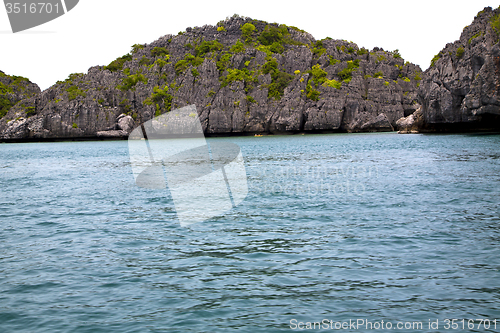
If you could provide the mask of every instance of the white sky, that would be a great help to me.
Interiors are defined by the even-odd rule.
[[[389,50],[399,49],[403,58],[421,66],[425,71],[433,56],[447,44],[459,38],[463,28],[471,23],[478,11],[487,6],[494,8],[500,6],[500,1],[475,0],[471,1],[427,0],[411,2],[399,0],[339,1],[283,1],[259,0],[245,1],[227,0],[215,1],[200,0],[182,1],[150,0],[135,1],[115,0],[80,0],[79,4],[64,16],[45,24],[17,34],[12,34],[6,11],[0,7],[0,69],[8,74],[24,76],[36,83],[44,90],[75,72],[87,72],[88,68],[95,65],[106,65],[116,58],[130,51],[130,46],[136,43],[149,43],[166,34],[176,34],[188,27],[212,25],[236,13],[256,19],[295,26],[310,33],[317,39],[328,37],[352,41],[363,47],[371,49],[376,46]]]

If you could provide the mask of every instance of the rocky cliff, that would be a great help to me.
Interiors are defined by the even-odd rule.
[[[464,28],[459,40],[449,44],[433,58],[429,69],[424,72],[422,83],[418,92],[418,99],[422,107],[421,111],[423,118],[419,117],[408,118],[400,123],[400,130],[407,132],[419,127],[421,131],[457,131],[480,130],[500,130],[500,49],[499,45],[500,23],[500,7],[494,10],[489,7],[478,13],[471,25]],[[418,124],[413,123],[418,119]]]
[[[369,51],[351,42],[331,39],[316,40],[309,34],[297,28],[234,16],[213,26],[189,28],[175,36],[167,35],[148,45],[134,45],[131,52],[117,59],[108,65],[91,67],[86,74],[73,74],[41,93],[27,97],[12,107],[0,121],[0,136],[3,140],[16,139],[90,138],[101,137],[126,137],[134,127],[162,113],[191,104],[195,104],[206,135],[233,134],[334,131],[356,132],[363,131],[392,131],[401,117],[411,115],[417,108],[417,87],[421,79],[421,72],[419,67],[403,60],[397,51],[388,52],[378,48]]]

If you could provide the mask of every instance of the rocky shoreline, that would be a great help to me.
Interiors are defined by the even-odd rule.
[[[134,128],[158,115],[195,103],[205,135],[210,136],[299,133],[379,132],[396,131],[400,133],[457,132],[476,130],[495,130],[500,128],[500,48],[498,43],[500,30],[500,10],[487,7],[479,13],[471,25],[465,27],[459,40],[446,46],[432,61],[431,67],[424,72],[418,66],[403,60],[398,50],[388,51],[378,48],[368,50],[348,41],[330,39],[316,40],[310,34],[297,28],[234,16],[211,26],[189,28],[175,36],[167,35],[150,44],[134,45],[131,52],[104,66],[91,67],[86,74],[73,74],[43,92],[29,80],[0,73],[0,142],[13,142],[65,140],[125,139]]]

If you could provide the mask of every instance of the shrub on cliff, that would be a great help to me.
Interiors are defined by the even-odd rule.
[[[309,82],[306,87],[306,97],[314,101],[318,101],[319,99],[320,92],[316,90],[311,86],[310,82]]]
[[[323,86],[331,87],[336,89],[340,89],[342,85],[342,82],[339,82],[334,79],[330,80],[327,79],[323,84]]]
[[[246,23],[240,28],[242,32],[242,36],[246,43],[250,43],[252,41],[253,33],[256,29],[256,28],[253,24],[249,23]]]
[[[221,51],[224,47],[219,41],[215,40],[213,41],[202,41],[195,49],[195,56],[199,57],[203,57],[206,53],[217,51]]]
[[[122,70],[125,62],[130,61],[132,60],[132,56],[131,54],[127,54],[123,56],[118,58],[113,61],[108,65],[103,68],[106,70],[110,70],[108,71],[114,72]]]
[[[278,43],[280,44],[284,42],[283,41],[284,36],[288,34],[288,30],[285,26],[281,26],[277,27],[272,25],[267,25],[264,30],[259,36],[257,39],[260,43],[266,46],[273,45],[271,44]]]
[[[12,106],[11,102],[8,99],[4,98],[0,98],[0,118],[2,118],[6,115],[8,111]]]
[[[312,76],[312,79],[316,86],[316,88],[319,84],[323,84],[326,80],[327,72],[323,70],[319,64],[315,64],[309,72]]]
[[[151,105],[155,104],[156,108],[155,116],[160,116],[162,109],[166,111],[170,111],[171,109],[173,97],[172,95],[168,93],[169,87],[168,84],[162,89],[157,86],[153,87],[153,92],[143,103],[146,105]]]
[[[482,35],[482,31],[481,31],[477,33],[470,38],[469,37],[468,44],[471,45],[473,39],[480,37]]]
[[[164,57],[168,55],[169,53],[169,51],[164,47],[154,47],[154,49],[150,51],[151,56],[154,57]]]
[[[262,70],[263,74],[271,74],[272,83],[268,85],[268,98],[273,98],[278,101],[284,94],[284,90],[288,85],[293,78],[293,75],[283,72],[278,69],[278,64],[275,58],[271,58],[263,65]]]
[[[74,85],[70,85],[66,90],[68,94],[68,98],[70,101],[75,99],[79,97],[86,97],[86,93],[78,87]]]
[[[347,62],[347,67],[342,70],[338,73],[337,74],[342,80],[347,82],[351,80],[352,78],[352,72],[358,69],[359,67],[360,60],[359,59],[355,59],[357,60]]]
[[[245,68],[241,70],[237,69],[233,69],[229,68],[228,70],[227,68],[227,74],[226,76],[222,76],[220,77],[221,87],[224,87],[228,85],[232,82],[238,81],[242,82],[246,85],[250,85],[249,84],[258,82],[258,79],[253,75],[255,75],[255,71],[249,71],[249,70]],[[248,89],[246,90],[250,90],[252,89]]]
[[[144,66],[150,65],[151,64],[151,60],[145,56],[143,54],[143,56],[139,62],[139,65]]]
[[[176,75],[180,75],[187,69],[189,65],[196,67],[202,64],[204,60],[205,59],[197,56],[196,57],[189,53],[187,53],[184,58],[180,60],[176,63],[174,67],[175,69]]]
[[[145,45],[143,44],[135,44],[132,46],[132,50],[131,53],[134,54],[138,52],[140,50],[145,48]]]
[[[293,76],[285,72],[280,71],[276,71],[271,74],[272,79],[272,83],[268,86],[268,98],[274,98],[275,100],[279,100],[284,95],[284,91],[285,89],[293,78]]]
[[[216,64],[218,70],[222,73],[228,66],[232,57],[233,56],[229,53],[223,53],[220,57]]]
[[[359,50],[357,52],[358,55],[364,55],[369,53],[369,51],[365,48],[364,47]]]
[[[323,45],[323,44],[322,40],[320,40],[316,42],[314,47],[313,50],[313,54],[318,57],[319,57],[323,54],[327,52],[326,48]]]
[[[12,88],[6,85],[1,82],[0,83],[0,94],[6,94],[12,92]]]
[[[123,91],[134,89],[137,84],[137,83],[142,82],[147,85],[148,80],[143,74],[139,73],[137,74],[133,74],[129,75],[122,81],[122,85],[117,86],[117,88]]]
[[[230,49],[231,52],[234,53],[240,53],[245,51],[245,47],[243,43],[242,42],[238,40]]]
[[[434,67],[436,62],[442,57],[441,52],[440,52],[436,55],[435,55],[431,61],[431,65],[429,66]]]

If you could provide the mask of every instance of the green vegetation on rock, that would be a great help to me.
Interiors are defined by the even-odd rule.
[[[381,55],[377,56],[376,64],[377,63],[382,62],[386,60],[386,57],[384,55]]]
[[[196,56],[196,57],[189,53],[187,53],[184,58],[184,59],[179,60],[175,65],[175,69],[176,75],[180,75],[181,74],[190,66],[196,67],[202,64],[204,60],[204,59],[198,56]]]
[[[4,95],[2,94],[12,93],[13,91],[11,87],[6,85],[1,82],[0,83],[0,94]]]
[[[255,99],[253,97],[248,95],[248,96],[245,97],[246,100],[250,103],[257,103]]]
[[[253,75],[255,75],[255,71],[249,71],[249,70],[245,68],[241,70],[237,69],[233,69],[229,68],[228,70],[227,68],[227,75],[225,76],[220,77],[221,85],[221,87],[224,87],[228,85],[232,82],[238,81],[243,82],[246,84],[254,83],[258,82],[258,79]]]
[[[0,118],[2,118],[8,113],[9,109],[15,105],[18,101],[23,99],[29,97],[33,96],[36,92],[31,89],[27,89],[30,82],[28,79],[21,76],[14,76],[8,75],[1,71],[0,72],[0,78],[3,80],[0,80]],[[29,111],[32,109],[27,109],[23,106],[25,112]],[[33,109],[33,115],[34,113],[34,107]]]
[[[336,59],[335,59],[331,56],[329,56],[329,65],[334,65],[341,62],[340,60]]]
[[[151,63],[151,59],[147,58],[144,54],[143,56],[139,62],[139,65],[144,66],[150,65]]]
[[[150,64],[150,68],[154,67],[154,65],[158,65],[160,69],[170,63],[168,61],[170,57],[169,55],[166,55],[165,58],[160,58],[156,59],[156,60],[151,66]]]
[[[166,57],[169,53],[169,51],[164,47],[154,47],[154,49],[150,51],[151,56],[154,57]]]
[[[198,57],[204,57],[207,53],[216,51],[220,51],[223,50],[224,46],[219,41],[215,40],[213,41],[202,41],[199,45],[195,47],[195,56]]]
[[[479,32],[471,37],[472,38],[469,38],[468,42],[469,46],[471,44],[473,39],[480,37],[482,35],[482,31]]]
[[[245,51],[245,47],[243,43],[242,42],[238,40],[230,49],[231,52],[234,53],[241,53]]]
[[[122,82],[122,85],[117,86],[117,88],[123,91],[131,90],[135,90],[135,85],[136,87],[137,83],[142,82],[146,85],[148,83],[148,79],[141,73],[137,73],[135,74],[131,74],[126,77]]]
[[[314,101],[318,101],[319,99],[320,92],[316,90],[311,86],[310,82],[309,82],[306,87],[306,97]]]
[[[362,55],[368,54],[370,52],[365,48],[364,47],[362,48],[361,49],[357,51],[357,54],[361,56]]]
[[[336,89],[340,89],[342,85],[342,82],[339,82],[334,79],[330,80],[327,79],[323,84],[323,86],[331,87]]]
[[[232,54],[228,53],[223,53],[220,57],[219,61],[217,61],[216,66],[217,64],[217,69],[222,73],[227,68],[232,57]]]
[[[273,25],[267,25],[264,30],[259,36],[257,39],[262,45],[268,46],[272,45],[276,43],[281,44],[284,42],[284,36],[288,35],[289,33],[287,27],[282,25],[277,27]]]
[[[241,28],[242,34],[242,36],[246,43],[248,43],[252,42],[253,34],[256,29],[256,28],[253,24],[249,23],[245,23]]]
[[[435,65],[435,64],[442,56],[441,52],[440,52],[436,55],[435,55],[431,61],[431,65],[429,66],[434,67]]]
[[[308,71],[312,76],[312,81],[315,83],[316,87],[320,84],[323,84],[326,80],[327,72],[323,70],[319,64],[315,64],[310,71]]]
[[[134,54],[138,52],[140,50],[145,48],[145,45],[143,44],[134,44],[132,47],[131,53]]]
[[[327,52],[326,48],[323,45],[323,44],[322,40],[318,40],[314,46],[313,50],[313,54],[318,57],[319,57],[323,54]]]
[[[497,34],[498,36],[500,33],[500,13],[498,13],[490,18],[490,24],[493,29]]]
[[[132,56],[131,54],[127,54],[123,56],[118,58],[113,61],[108,65],[104,67],[104,70],[108,70],[112,72],[121,71],[123,68],[125,62],[130,61],[132,60]]]
[[[347,63],[347,67],[342,70],[338,73],[337,74],[344,82],[349,83],[352,78],[352,72],[358,69],[359,67],[360,59],[355,59],[357,60],[349,61]]]
[[[12,103],[7,98],[1,97],[0,98],[0,118],[2,118],[7,114],[8,110],[12,107]]]
[[[66,91],[68,94],[68,99],[71,101],[79,97],[86,97],[86,93],[77,86],[73,85],[70,85],[67,89],[66,87]]]
[[[266,62],[262,68],[263,74],[271,74],[272,83],[267,86],[268,90],[268,98],[273,98],[278,101],[283,95],[285,89],[288,85],[293,79],[293,75],[287,73],[279,70],[277,62],[275,58],[271,58]]]
[[[421,76],[419,75],[423,74],[419,71],[416,71],[415,73],[414,80],[419,81],[421,80]]]
[[[153,87],[153,92],[144,102],[145,105],[151,105],[155,104],[156,108],[155,116],[158,116],[162,114],[162,110],[171,111],[173,96],[168,93],[170,86],[168,84],[162,89],[157,86]]]

